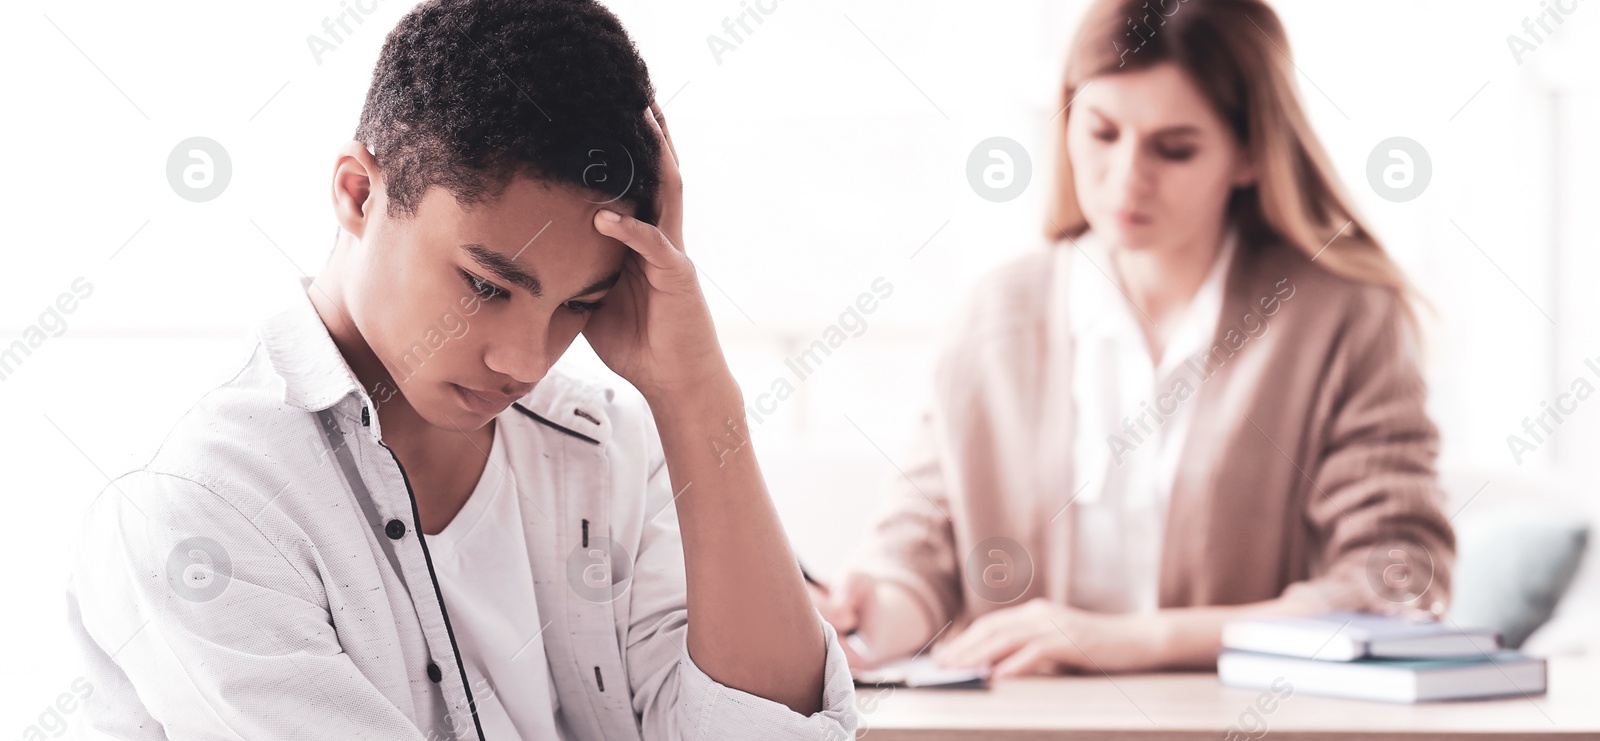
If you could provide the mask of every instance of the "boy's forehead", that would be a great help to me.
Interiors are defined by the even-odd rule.
[[[575,186],[518,176],[508,183],[496,197],[464,206],[441,187],[433,187],[425,200],[442,206],[440,216],[457,227],[491,233],[513,240],[519,232],[527,232],[523,239],[531,239],[542,231],[553,234],[568,232],[568,236],[600,235],[591,227],[596,213],[603,209],[634,216],[637,208],[633,201],[621,198],[612,198]]]
[[[496,199],[463,207],[448,193],[430,192],[417,214],[430,222],[425,228],[443,242],[439,246],[457,252],[505,281],[535,292],[527,282],[506,276],[524,272],[547,288],[567,288],[566,283],[587,284],[602,273],[616,269],[627,249],[624,245],[599,233],[593,226],[595,214],[603,208],[631,215],[636,207],[629,201],[598,202],[598,195],[582,189],[518,177]]]

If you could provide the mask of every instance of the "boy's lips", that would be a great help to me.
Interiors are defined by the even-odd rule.
[[[456,391],[464,406],[475,413],[484,414],[497,414],[521,397],[509,396],[492,392],[478,391],[453,383],[451,385]]]

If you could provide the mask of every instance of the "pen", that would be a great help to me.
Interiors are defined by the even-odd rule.
[[[858,634],[858,630],[853,628],[843,634],[843,639],[848,646],[864,659],[870,659],[873,653],[868,644]],[[809,573],[802,563],[800,569],[804,580],[809,584],[816,587],[826,595],[830,593],[829,588]]]

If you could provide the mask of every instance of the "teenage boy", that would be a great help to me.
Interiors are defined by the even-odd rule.
[[[338,150],[330,193],[341,233],[318,277],[302,279],[290,307],[260,325],[249,361],[181,418],[147,466],[115,479],[87,513],[69,590],[69,620],[89,663],[86,725],[93,735],[135,739],[721,739],[854,738],[853,686],[834,632],[814,611],[747,439],[741,395],[728,370],[681,234],[681,182],[675,154],[643,62],[615,16],[591,0],[429,0],[408,14],[385,41],[354,140]],[[551,368],[579,333],[630,387],[610,388]]]

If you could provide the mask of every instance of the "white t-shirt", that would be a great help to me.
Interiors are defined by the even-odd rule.
[[[516,484],[517,476],[506,452],[508,432],[513,426],[496,423],[486,468],[466,503],[440,533],[425,537],[486,739],[559,739],[572,737],[557,730],[559,706],[545,653],[543,627],[536,599],[531,565],[522,522],[524,503]]]
[[[1107,613],[1148,613],[1158,609],[1159,573],[1168,501],[1204,375],[1194,358],[1210,351],[1220,316],[1225,280],[1238,239],[1229,229],[1211,269],[1181,315],[1158,364],[1153,362],[1134,307],[1117,284],[1108,249],[1090,232],[1076,240],[1068,297],[1073,344],[1072,393],[1075,407],[1074,464],[1075,519],[1068,604],[1078,608]]]

